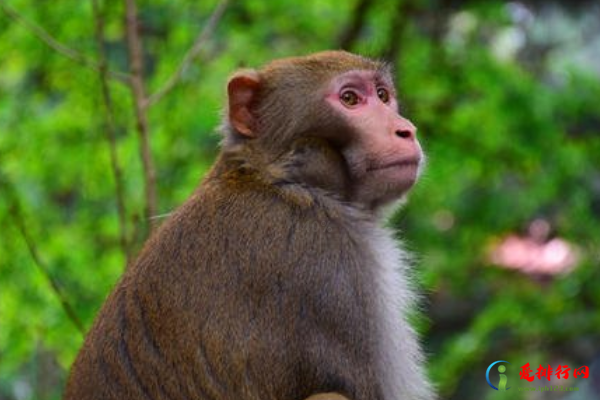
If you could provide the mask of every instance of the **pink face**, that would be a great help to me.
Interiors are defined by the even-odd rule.
[[[394,86],[385,76],[375,71],[351,71],[335,77],[326,94],[326,101],[342,115],[358,136],[345,154],[358,187],[356,197],[367,202],[378,204],[397,199],[410,189],[417,179],[423,157],[420,145],[416,138],[416,127],[408,120],[399,115]]]

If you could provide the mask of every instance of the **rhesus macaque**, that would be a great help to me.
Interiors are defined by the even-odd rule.
[[[399,115],[395,89],[387,65],[345,52],[332,51],[274,61],[259,70],[243,70],[232,76],[227,88],[229,102],[222,129],[225,137],[218,159],[195,193],[150,238],[135,263],[129,267],[101,310],[73,366],[64,397],[69,400],[179,399],[226,400],[423,400],[434,397],[423,372],[421,351],[415,334],[406,321],[406,312],[415,300],[405,273],[407,257],[380,223],[381,208],[404,196],[418,178],[423,157],[413,124]]]

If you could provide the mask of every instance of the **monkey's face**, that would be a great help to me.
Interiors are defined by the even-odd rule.
[[[339,75],[333,79],[326,93],[325,100],[343,119],[350,128],[352,137],[344,154],[348,163],[353,184],[353,198],[372,207],[376,207],[397,199],[407,192],[417,180],[423,160],[422,150],[416,136],[416,127],[408,120],[399,114],[395,90],[388,74],[379,71],[367,70],[354,70]]]
[[[229,107],[227,126],[231,127],[228,139],[233,143],[253,141],[273,158],[288,151],[291,145],[299,139],[310,137],[324,140],[342,154],[345,164],[341,163],[345,191],[349,192],[350,199],[373,209],[398,199],[410,189],[418,178],[423,158],[421,149],[416,137],[416,128],[411,122],[399,115],[394,86],[388,68],[383,64],[345,52],[334,51],[314,54],[309,56],[277,60],[258,70],[245,70],[234,75],[228,83]],[[337,173],[332,169],[324,169],[309,176],[330,175]],[[337,159],[327,165],[337,165]],[[304,159],[304,166],[312,161]]]

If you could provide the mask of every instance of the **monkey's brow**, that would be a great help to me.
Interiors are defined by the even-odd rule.
[[[391,64],[387,63],[380,63],[377,69],[374,70],[375,74],[374,76],[377,81],[387,85],[394,89],[395,89],[394,81],[392,72],[392,68]]]
[[[346,78],[350,79],[354,79],[358,81],[361,81],[365,79],[365,73],[368,74],[368,78],[377,84],[383,84],[390,87],[392,89],[394,89],[394,83],[389,73],[384,70],[376,69],[357,69],[355,70],[351,70],[343,74]]]

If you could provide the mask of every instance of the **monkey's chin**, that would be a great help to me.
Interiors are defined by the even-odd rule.
[[[411,163],[401,163],[395,164],[382,168],[370,171],[373,181],[379,182],[388,189],[391,194],[396,194],[395,198],[399,198],[411,189],[417,181],[419,174],[419,164],[410,162]]]
[[[383,208],[388,209],[390,205],[396,205],[401,201],[414,185],[418,179],[419,171],[418,165],[400,165],[398,166],[388,167],[370,171],[365,178],[357,192],[359,194],[357,200],[373,210],[378,211]]]

